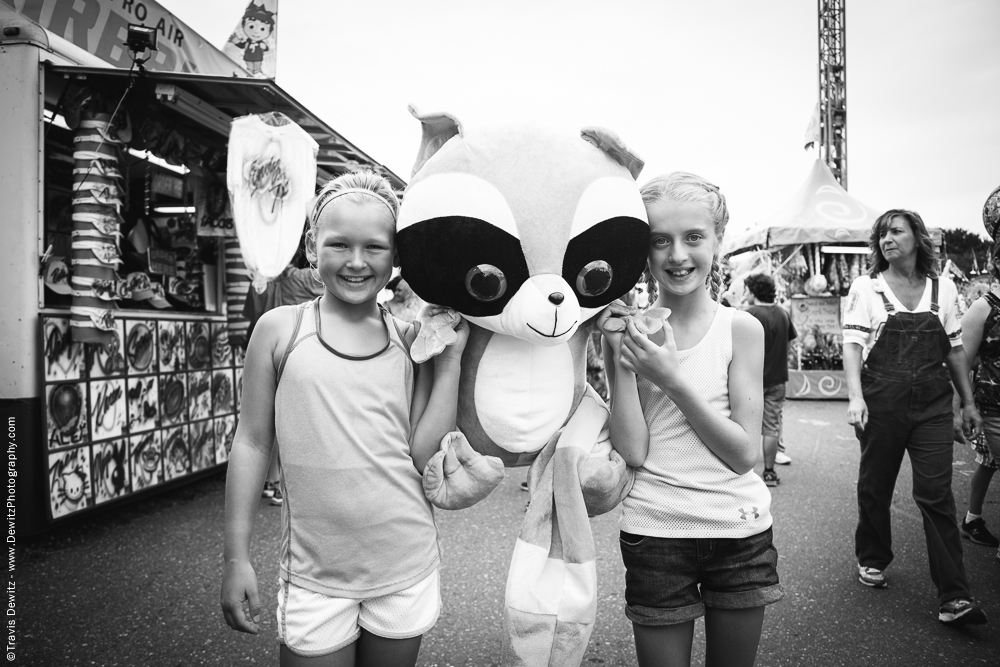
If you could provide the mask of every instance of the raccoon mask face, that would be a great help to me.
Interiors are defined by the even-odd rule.
[[[465,134],[456,120],[445,115],[417,116],[424,124],[424,140],[413,179],[407,189],[397,226],[397,244],[404,277],[421,299],[452,308],[480,327],[547,347],[564,343],[611,301],[628,292],[638,280],[645,265],[649,231],[645,212],[631,169],[637,173],[641,165],[612,133],[592,127],[579,134],[532,128],[501,128]]]

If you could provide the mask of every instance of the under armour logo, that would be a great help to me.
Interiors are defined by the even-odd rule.
[[[746,508],[741,508],[738,510],[740,514],[742,520],[748,520],[748,514],[753,514],[754,519],[759,519],[758,509],[755,505],[749,510],[744,509]]]

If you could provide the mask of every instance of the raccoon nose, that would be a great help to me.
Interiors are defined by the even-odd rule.
[[[560,305],[564,301],[565,297],[562,293],[558,292],[553,292],[548,296],[548,300],[556,306]]]

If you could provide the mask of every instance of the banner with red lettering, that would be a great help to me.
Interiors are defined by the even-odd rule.
[[[224,53],[237,62],[241,63],[255,78],[274,79],[276,74],[277,10],[278,0],[249,0],[243,15],[223,49]]]
[[[0,6],[9,7],[22,16],[37,23],[50,32],[69,41],[113,66],[127,68],[133,64],[125,45],[128,24],[133,23],[155,28],[158,34],[158,50],[153,52],[145,67],[150,70],[197,73],[209,75],[247,77],[248,73],[242,65],[242,60],[236,62],[211,44],[154,0],[0,0]]]

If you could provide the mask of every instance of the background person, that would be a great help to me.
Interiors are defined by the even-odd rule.
[[[774,487],[781,483],[774,469],[782,432],[782,413],[788,374],[788,343],[798,336],[787,312],[774,303],[776,292],[774,280],[766,274],[759,273],[748,276],[745,280],[747,311],[761,322],[764,330],[764,368],[763,372],[764,404],[762,430],[764,469],[762,477],[767,486]]]
[[[985,613],[971,597],[966,575],[952,489],[953,441],[963,433],[972,436],[980,431],[982,422],[973,400],[957,307],[957,290],[950,280],[936,276],[936,253],[924,223],[917,213],[893,208],[875,220],[870,239],[869,273],[853,281],[844,315],[844,365],[849,394],[848,423],[853,424],[860,441],[861,455],[857,488],[859,516],[855,537],[859,581],[869,587],[887,588],[885,570],[893,560],[890,513],[893,492],[904,452],[909,454],[913,475],[913,496],[922,515],[932,579],[938,591],[939,621],[950,624],[986,623]],[[952,381],[962,397],[961,417],[952,422]]]

